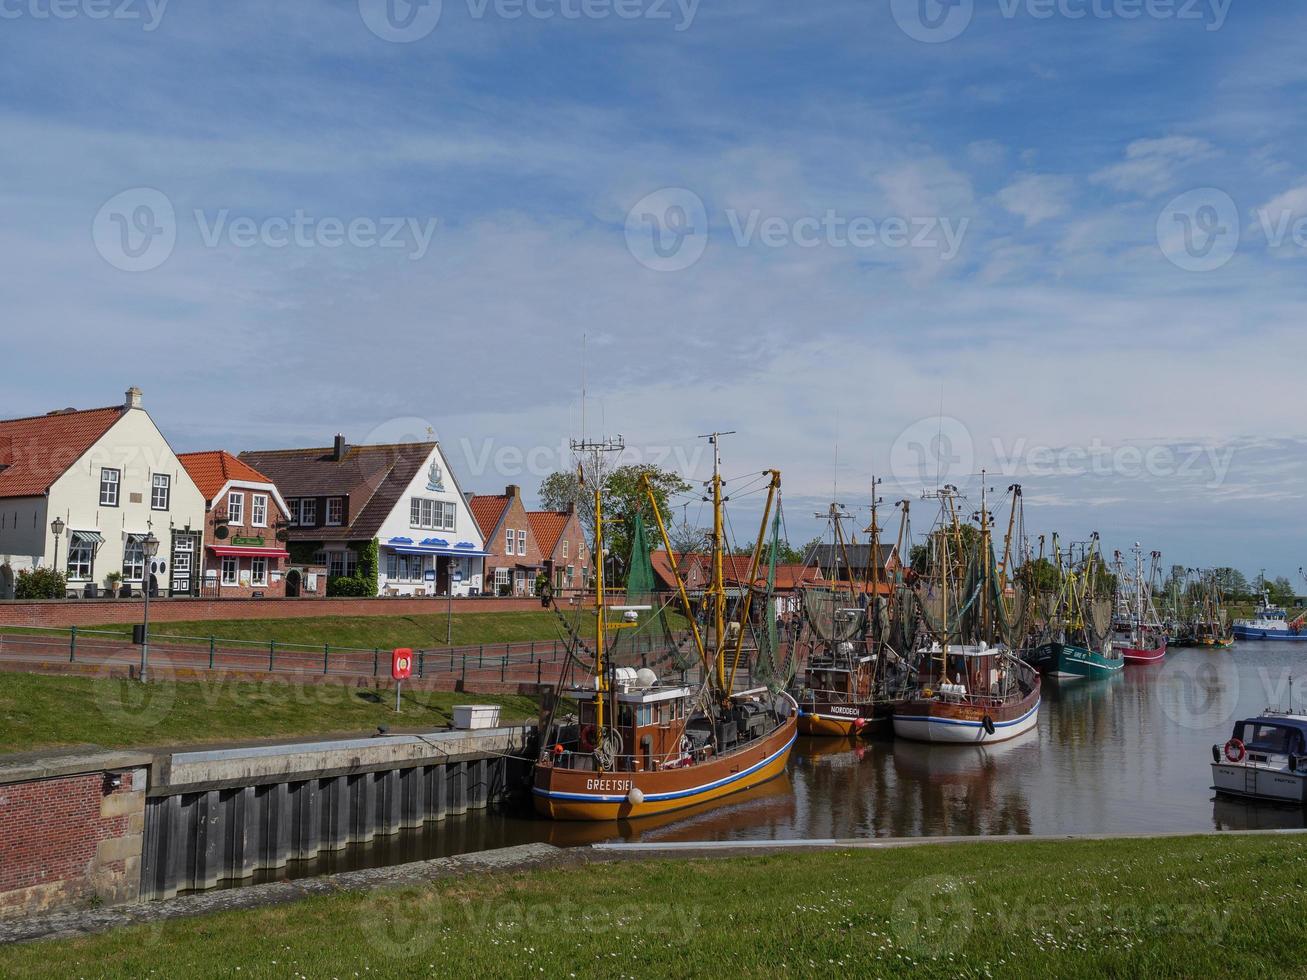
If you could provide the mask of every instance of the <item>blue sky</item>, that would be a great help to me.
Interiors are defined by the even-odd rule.
[[[535,487],[580,429],[581,335],[587,335],[587,432],[621,432],[638,457],[706,467],[696,435],[713,428],[739,430],[726,444],[728,474],[781,467],[792,537],[814,534],[826,500],[864,504],[875,473],[887,498],[915,495],[938,474],[976,496],[984,467],[991,486],[1026,485],[1028,526],[1078,538],[1097,528],[1110,550],[1140,540],[1184,565],[1223,563],[1297,577],[1307,449],[1298,371],[1307,251],[1301,7],[1158,0],[866,0],[808,5],[641,0],[451,0],[418,8],[403,0],[293,4],[70,0],[55,17],[49,0],[9,0],[0,10],[0,302],[6,314],[4,415],[113,403],[133,383],[179,450],[323,444],[338,430],[357,441],[439,434],[466,488]]]

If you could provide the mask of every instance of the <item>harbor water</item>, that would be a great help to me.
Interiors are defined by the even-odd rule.
[[[1109,680],[1045,681],[1038,729],[1010,741],[986,747],[929,745],[897,741],[855,742],[799,738],[784,777],[718,803],[644,820],[613,824],[555,823],[534,818],[527,810],[474,812],[289,866],[268,878],[296,877],[412,861],[534,841],[570,847],[609,840],[674,841],[901,837],[958,835],[1139,833],[1307,827],[1305,808],[1217,799],[1210,788],[1211,747],[1228,740],[1233,722],[1272,705],[1289,705],[1291,677],[1298,705],[1307,705],[1307,645],[1245,641],[1230,649],[1194,648],[1172,650],[1160,665],[1128,666]]]

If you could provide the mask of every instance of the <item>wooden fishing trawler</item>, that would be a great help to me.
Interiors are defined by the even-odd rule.
[[[679,597],[702,669],[701,682],[663,684],[653,670],[618,666],[608,652],[607,632],[635,626],[641,609],[607,603],[602,561],[596,562],[594,661],[582,664],[591,679],[567,692],[579,704],[576,719],[549,720],[533,776],[533,797],[538,814],[552,819],[605,821],[659,814],[712,801],[766,782],[784,771],[796,734],[796,705],[788,695],[765,686],[736,692],[734,683],[756,591],[751,585],[730,609],[723,573],[722,483],[718,436],[714,434],[712,579],[697,606],[691,602],[648,480],[643,487],[671,559]],[[751,563],[750,583],[756,582],[768,518],[779,491],[780,473],[770,470],[767,503]],[[604,555],[603,499],[599,478],[594,482],[595,555]],[[595,450],[594,445],[580,444],[577,451]],[[609,611],[622,614],[619,621],[610,621]]]
[[[1098,643],[1090,621],[1090,611],[1095,599],[1100,558],[1097,552],[1098,535],[1096,531],[1090,538],[1079,561],[1074,556],[1074,548],[1065,565],[1056,534],[1053,547],[1059,585],[1049,620],[1038,639],[1025,650],[1022,658],[1042,675],[1064,681],[1108,678],[1121,671],[1125,662],[1121,652],[1110,641]]]
[[[849,589],[807,587],[802,591],[801,646],[806,652],[804,673],[792,692],[798,706],[798,732],[808,736],[840,738],[868,737],[892,734],[893,708],[915,691],[915,669],[895,651],[891,636],[897,623],[894,583],[882,583],[880,564],[880,530],[877,520],[878,498],[873,490],[867,582],[863,582],[856,573],[842,532],[843,512],[832,502],[828,517],[834,532],[835,550],[850,573]],[[899,534],[899,549],[908,518],[905,506]]]
[[[1163,660],[1167,651],[1167,633],[1161,624],[1152,600],[1151,582],[1155,579],[1160,552],[1151,552],[1151,571],[1146,580],[1143,571],[1142,550],[1137,542],[1132,550],[1135,558],[1134,576],[1125,575],[1120,551],[1115,554],[1118,584],[1117,614],[1114,620],[1112,642],[1114,648],[1118,649],[1127,664],[1153,664]]]
[[[993,743],[1015,737],[1037,726],[1041,694],[1039,675],[1013,652],[1002,635],[1009,631],[995,568],[988,514],[983,501],[983,475],[979,538],[968,543],[958,522],[955,505],[957,489],[949,485],[933,494],[940,499],[947,521],[930,536],[930,579],[938,585],[941,613],[936,624],[922,603],[926,626],[934,638],[926,652],[930,672],[917,697],[895,708],[893,719],[894,736],[918,741],[971,744]],[[951,615],[950,595],[957,595],[957,611]]]

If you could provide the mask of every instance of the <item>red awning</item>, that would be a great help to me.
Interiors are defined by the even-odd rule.
[[[289,552],[283,549],[250,547],[224,546],[210,545],[209,550],[222,557],[252,557],[275,558],[289,558]]]

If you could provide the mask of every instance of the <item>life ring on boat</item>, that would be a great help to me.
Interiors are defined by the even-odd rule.
[[[594,725],[585,725],[581,727],[579,735],[579,741],[581,748],[585,751],[591,751],[595,749],[597,744],[596,739],[597,733]]]
[[[985,733],[992,736],[995,732],[995,726],[993,720],[990,715],[987,714],[982,717],[981,725]]]
[[[1232,738],[1224,745],[1224,753],[1227,760],[1232,763],[1237,763],[1242,762],[1246,754],[1246,748],[1243,742],[1237,738]]]

